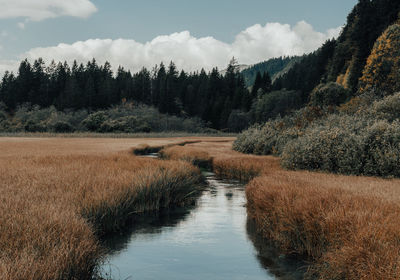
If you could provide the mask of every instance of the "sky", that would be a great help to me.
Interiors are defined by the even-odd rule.
[[[135,72],[144,67],[150,68],[162,61],[167,64],[172,60],[177,64],[178,68],[193,71],[203,68],[209,70],[213,67],[225,68],[232,56],[236,57],[240,64],[253,64],[275,57],[308,53],[318,48],[325,40],[338,36],[348,14],[357,0],[218,0],[40,0],[0,0],[0,75],[6,70],[16,71],[20,60],[27,58],[32,61],[41,56],[46,62],[67,60],[70,64],[74,59],[84,63],[94,58],[101,64],[108,60],[115,69],[120,65]]]

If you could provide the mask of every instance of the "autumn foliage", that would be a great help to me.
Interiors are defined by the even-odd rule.
[[[389,27],[377,40],[371,52],[361,78],[360,79],[360,91],[363,92],[373,89],[379,90],[387,94],[391,94],[400,90],[400,24],[394,24]]]

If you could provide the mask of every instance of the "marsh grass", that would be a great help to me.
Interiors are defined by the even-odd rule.
[[[248,217],[254,220],[259,233],[279,247],[282,253],[299,256],[310,263],[306,277],[308,279],[399,279],[400,271],[400,195],[400,180],[369,177],[348,176],[304,171],[289,171],[281,168],[279,158],[268,156],[243,155],[231,150],[231,145],[227,143],[202,143],[184,146],[185,152],[174,149],[170,150],[177,155],[191,151],[206,152],[213,158],[213,169],[221,177],[234,178],[249,182],[246,188]]]
[[[312,264],[306,276],[311,279],[398,279],[400,262],[400,180],[336,175],[302,171],[289,171],[281,169],[278,157],[245,155],[231,150],[233,142],[228,139],[203,139],[199,142],[164,149],[168,157],[180,160],[158,160],[135,157],[125,147],[139,146],[140,141],[122,140],[28,139],[0,141],[0,147],[3,152],[0,157],[0,278],[8,280],[15,279],[91,279],[104,253],[98,243],[98,236],[121,229],[129,222],[132,215],[173,205],[191,204],[199,190],[200,172],[191,164],[195,158],[212,159],[214,171],[220,176],[250,181],[246,188],[248,216],[255,221],[257,229],[262,236],[277,244],[283,253],[300,255],[308,259]],[[162,147],[183,142],[175,140],[140,140]],[[103,148],[107,152],[99,153],[98,148]],[[184,141],[199,141],[199,139],[184,139]]]
[[[165,148],[160,151],[160,155],[162,159],[177,160],[182,160],[187,162],[193,165],[204,169],[211,170],[213,167],[213,159],[207,152],[198,150],[189,145],[185,146],[173,146]]]
[[[305,172],[295,172],[281,171],[274,174],[259,177],[249,183],[246,190],[248,202],[248,215],[255,220],[259,230],[263,236],[276,242],[285,253],[294,253],[308,257],[313,264],[308,273],[308,278],[313,279],[398,279],[400,258],[400,223],[398,219],[400,212],[400,182],[396,180],[387,180],[364,177],[351,177]]]
[[[24,141],[25,149],[20,151],[18,147],[5,142],[0,143],[0,147],[8,147],[7,153],[0,155],[0,278],[5,280],[24,279],[92,279],[97,271],[97,265],[103,260],[104,252],[98,242],[98,236],[120,230],[133,215],[177,205],[191,204],[199,191],[199,185],[202,181],[200,171],[188,163],[180,161],[165,161],[140,158],[126,152],[91,153],[89,148],[86,155],[82,150],[73,151],[71,143],[69,154],[65,151],[53,154],[53,149],[58,150],[49,144],[58,145],[58,138],[51,141],[45,140]],[[45,141],[48,151],[38,149],[38,141]]]
[[[184,146],[188,144],[198,143],[202,141],[200,140],[194,140],[190,141],[185,141],[174,143],[167,144],[163,145],[154,145],[142,144],[132,149],[133,154],[138,155],[146,155],[154,153],[157,153],[164,149],[177,146]]]

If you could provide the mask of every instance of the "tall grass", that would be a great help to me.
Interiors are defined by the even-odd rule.
[[[172,146],[162,149],[160,152],[161,157],[165,159],[182,160],[187,162],[195,166],[202,168],[208,169],[212,169],[213,163],[213,158],[205,151],[201,151],[190,146]]]
[[[96,273],[97,264],[102,261],[103,253],[97,241],[99,235],[116,231],[125,225],[131,216],[146,211],[177,205],[192,203],[201,182],[201,176],[198,169],[187,163],[179,161],[162,161],[139,158],[125,152],[98,152],[98,154],[84,154],[80,149],[60,152],[50,156],[46,151],[38,149],[40,143],[44,141],[51,152],[60,140],[20,140],[26,147],[20,152],[18,142],[0,143],[0,147],[8,147],[7,153],[0,155],[0,278],[5,280],[18,279],[91,279]]]
[[[278,245],[282,253],[297,255],[309,261],[311,265],[306,275],[306,279],[399,279],[400,271],[400,222],[398,218],[400,214],[400,180],[337,175],[303,171],[287,171],[280,167],[279,158],[268,156],[258,156],[241,154],[230,150],[231,146],[225,143],[197,143],[184,148],[206,152],[213,157],[214,170],[221,176],[247,180],[251,179],[246,188],[248,216],[255,221],[257,229],[261,235]]]
[[[400,223],[397,217],[400,213],[399,187],[400,181],[388,181],[370,178],[349,177],[302,172],[291,172],[283,171],[254,179],[247,187],[248,211],[249,216],[255,220],[259,230],[263,235],[277,243],[285,253],[294,253],[308,257],[314,263],[308,272],[309,279],[398,279],[400,272],[399,268],[400,260]]]

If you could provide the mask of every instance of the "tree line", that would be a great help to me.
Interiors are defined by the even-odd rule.
[[[260,79],[250,92],[246,86],[243,78],[237,69],[237,63],[235,59],[230,62],[225,74],[221,75],[216,67],[207,73],[203,68],[201,71],[189,73],[184,71],[179,71],[172,61],[167,67],[162,63],[149,70],[145,68],[134,74],[120,66],[115,74],[107,61],[104,65],[99,65],[94,58],[86,64],[78,64],[75,60],[70,67],[67,62],[61,63],[52,62],[48,65],[40,58],[31,63],[27,60],[21,61],[17,75],[7,71],[0,82],[0,102],[4,103],[11,116],[18,106],[27,103],[38,105],[43,108],[54,106],[59,110],[75,110],[86,109],[93,111],[104,109],[122,102],[131,102],[154,106],[162,113],[184,117],[198,117],[202,119],[211,127],[215,129],[226,129],[232,113],[248,113],[254,101],[257,97],[257,89],[262,88],[270,88],[270,79],[267,74],[262,77],[269,85],[265,86]]]

